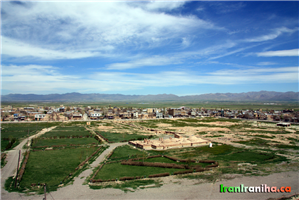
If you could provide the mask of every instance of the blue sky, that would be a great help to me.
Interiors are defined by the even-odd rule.
[[[138,2],[132,1],[110,2],[7,2],[1,1],[1,25],[2,47],[1,61],[2,69],[2,94],[16,93],[27,94],[31,93],[42,94],[75,92],[86,93],[127,94],[161,94],[192,95],[208,93],[235,93],[264,90],[285,92],[290,91],[298,92],[298,2],[261,2],[257,1],[231,2],[180,1],[174,2]]]

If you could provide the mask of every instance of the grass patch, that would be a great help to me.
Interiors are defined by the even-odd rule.
[[[6,158],[6,153],[5,155],[1,160],[1,168],[3,168],[6,164],[7,163]]]
[[[103,131],[99,132],[99,133],[110,141],[113,142],[117,142],[133,140],[140,140],[153,138],[153,135],[147,136],[135,134],[120,133],[108,132],[102,132]]]
[[[67,139],[63,138],[65,139],[37,139],[37,140],[32,147],[46,146],[61,145],[66,145],[68,146],[72,144],[77,145],[82,145],[95,143],[96,144],[100,144],[98,143],[100,142],[93,138],[73,138]]]
[[[275,147],[280,148],[286,149],[290,149],[299,150],[299,146],[293,145],[286,145],[283,144],[279,145],[275,145]]]
[[[85,127],[79,126],[59,126],[52,130],[53,131],[80,131],[78,132],[82,131],[86,131]]]
[[[286,139],[296,142],[299,142],[299,140],[298,139],[289,137],[289,138]]]
[[[141,156],[145,153],[143,151],[136,149],[135,149],[132,147],[128,145],[124,145],[124,146],[117,147],[114,151],[114,152],[110,158],[111,160],[122,159],[127,159],[133,157]]]
[[[58,122],[50,123],[25,123],[21,122],[23,123],[17,123],[1,124],[1,151],[5,150],[10,140],[11,142],[14,137],[16,140],[11,147],[6,150],[8,150],[12,149],[19,144],[21,140],[37,133],[43,129],[43,128],[47,128],[61,124],[61,122],[57,123]]]
[[[90,135],[90,134],[85,128],[85,127],[76,126],[72,127],[65,126],[63,127],[57,127],[51,131],[44,134],[42,137],[51,137],[58,136],[56,137],[65,136],[81,136]]]
[[[6,140],[0,139],[0,151],[5,151],[5,149],[9,143],[9,140]]]
[[[150,175],[162,173],[166,173],[167,172],[171,174],[172,173],[178,171],[183,171],[187,169],[181,169],[165,168],[155,167],[137,166],[123,165],[119,162],[115,163],[110,163],[103,166],[103,167],[96,176],[95,179],[100,179],[104,180],[111,179],[118,179],[122,177],[125,177],[130,176],[128,177],[144,176],[148,177]]]
[[[214,135],[212,136],[205,136],[208,137],[224,137],[224,135]]]
[[[269,144],[267,143],[272,142],[268,140],[264,140],[259,138],[254,138],[256,139],[253,139],[245,141],[235,141],[235,143],[245,144],[246,145],[257,146],[261,146],[265,147],[266,145],[268,148]]]
[[[171,163],[183,165],[192,165],[190,166],[194,165],[192,166],[196,165],[199,165],[203,167],[205,167],[209,165],[211,165],[211,163],[195,163],[189,162],[191,163],[183,162],[177,162],[167,158],[163,157],[159,157],[155,158],[149,158],[144,160],[144,162],[150,162],[165,163]],[[140,162],[141,161],[143,161],[143,159],[139,159],[141,160],[136,160]]]
[[[268,163],[275,163],[284,161],[288,161],[287,160],[285,157],[276,155],[273,153],[263,153],[255,151],[249,150],[245,150],[241,151],[237,151],[225,156],[218,156],[212,157],[217,160],[230,161],[236,161],[252,163],[257,163],[261,164]]]
[[[276,137],[274,136],[260,135],[252,135],[255,137],[268,138],[272,139]]]
[[[66,177],[71,173],[73,173],[76,167],[96,150],[99,147],[94,147],[86,148],[80,147],[82,148],[77,148],[48,151],[43,151],[31,152],[26,167],[25,172],[22,179],[20,183],[20,189],[30,188],[32,183],[46,183],[50,191],[56,190],[58,186],[64,179]]]
[[[207,134],[207,132],[196,132],[196,134],[203,135]]]
[[[235,122],[240,122],[243,120],[235,119],[220,118],[205,117],[207,118],[203,118],[199,121],[204,122],[230,122],[237,123]]]

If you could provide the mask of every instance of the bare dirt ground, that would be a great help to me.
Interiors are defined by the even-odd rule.
[[[60,188],[56,191],[51,193],[52,197],[47,196],[48,199],[239,199],[265,199],[282,197],[283,195],[288,196],[291,194],[299,193],[299,170],[288,172],[277,173],[266,176],[250,176],[232,175],[233,179],[227,180],[219,180],[214,183],[208,183],[203,180],[187,179],[179,179],[175,177],[167,177],[156,180],[161,180],[165,183],[159,188],[152,188],[138,189],[134,192],[126,192],[116,189],[106,189],[96,190],[90,189],[88,185],[82,185],[86,177],[91,175],[92,171],[104,158],[109,153],[117,146],[111,146],[107,150],[103,152],[97,160],[91,164],[91,168],[84,171],[75,179],[73,184]],[[212,122],[205,124],[221,126],[229,126],[227,128],[213,127],[172,127],[170,124],[158,123],[159,129],[169,128],[174,129],[178,132],[186,133],[184,135],[194,135],[198,132],[209,132],[201,137],[227,144],[244,146],[244,145],[232,142],[236,140],[246,140],[252,138],[250,135],[256,135],[261,133],[241,133],[241,130],[235,131],[231,134],[227,133],[232,131],[228,128],[235,123],[227,122]],[[241,183],[247,186],[259,186],[266,183],[269,186],[292,186],[292,193],[220,193],[220,184],[226,186],[240,186]],[[1,199],[41,199],[45,196],[41,195],[26,196],[26,194],[14,193],[9,193],[2,190],[1,195]],[[293,127],[285,129],[291,133],[281,135],[277,134],[275,138],[271,139],[266,138],[267,140],[280,141],[288,137],[295,137]],[[267,125],[263,126],[271,129],[260,129],[259,127],[246,129],[246,130],[263,131],[279,131],[275,124]],[[119,129],[113,126],[99,126],[98,129],[103,130],[108,130]],[[205,137],[216,135],[224,135],[224,137]],[[140,130],[133,128],[126,131]],[[219,131],[225,132],[225,134],[217,132]],[[5,181],[1,180],[2,186]],[[111,144],[118,146],[120,144]],[[17,160],[17,156],[13,159]],[[239,133],[239,136],[234,135]],[[269,134],[262,133],[265,135]]]
[[[157,123],[159,124],[155,124],[159,127],[163,127],[161,128],[166,127],[171,127],[171,124],[161,123]]]
[[[101,130],[110,130],[116,128],[112,126],[98,126],[98,129]]]
[[[186,126],[184,127],[171,127],[171,128],[176,130],[180,132],[184,132],[188,134],[189,135],[193,135],[197,132],[210,132],[214,131],[214,132],[218,131],[222,131],[227,132],[231,131],[231,130],[227,128],[213,127],[196,127]]]
[[[230,126],[238,124],[239,123],[227,122],[205,122],[207,123],[203,122],[198,122],[198,124],[214,125],[221,126]]]

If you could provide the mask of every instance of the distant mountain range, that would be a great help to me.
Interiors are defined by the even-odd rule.
[[[1,95],[1,102],[10,101],[39,101],[62,102],[94,102],[117,101],[137,101],[141,102],[154,101],[207,101],[205,100],[214,101],[299,101],[299,92],[284,92],[262,91],[257,92],[237,93],[213,93],[197,95],[179,96],[171,94],[144,95],[133,95],[111,94],[101,94],[97,93],[87,94],[76,93],[56,94],[41,95],[33,94],[15,94]]]

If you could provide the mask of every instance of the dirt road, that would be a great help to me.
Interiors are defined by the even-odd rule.
[[[7,156],[6,161],[7,159],[7,163],[1,170],[1,195],[2,195],[4,191],[3,186],[4,188],[4,184],[7,178],[15,175],[17,170],[18,159],[19,155],[19,150],[21,150],[21,155],[27,150],[23,149],[23,147],[27,142],[33,138],[34,138],[46,133],[46,132],[50,131],[56,127],[55,125],[54,127],[42,129],[41,131],[36,134],[31,136],[24,140],[17,146],[14,149],[7,151]],[[21,160],[23,159],[23,155],[22,157]]]
[[[84,171],[77,177],[75,179],[73,184],[60,188],[56,191],[47,194],[47,199],[126,199],[231,199],[229,200],[238,199],[261,199],[265,200],[269,198],[278,198],[284,196],[282,195],[288,196],[291,194],[299,193],[299,175],[298,171],[278,173],[267,176],[263,176],[241,177],[230,180],[217,181],[216,183],[203,183],[199,180],[178,179],[174,177],[166,177],[161,179],[166,183],[159,188],[153,188],[139,189],[134,192],[128,192],[126,193],[117,189],[106,189],[96,190],[90,189],[88,185],[82,185],[86,178],[86,177],[92,174],[92,170],[101,162],[105,159],[105,158],[113,149],[127,143],[118,143],[114,144],[111,144],[109,148],[104,151],[90,166],[92,167]],[[244,184],[244,186],[259,186],[262,184],[266,184],[269,186],[275,186],[279,187],[284,186],[290,186],[292,189],[291,193],[220,193],[220,184],[222,184],[226,187],[231,186],[240,186],[240,184]],[[44,195],[34,195],[28,196],[22,193],[15,193],[17,192],[9,193],[2,189],[1,195],[1,199],[5,200],[18,199],[38,200],[43,199]],[[14,164],[10,163],[7,167],[11,166],[12,167],[17,165],[17,149],[14,150],[15,154],[11,153],[11,160],[15,160]],[[14,172],[11,170],[6,169],[5,177],[11,176]],[[3,186],[4,181],[0,180]],[[22,147],[21,143],[18,147]]]

